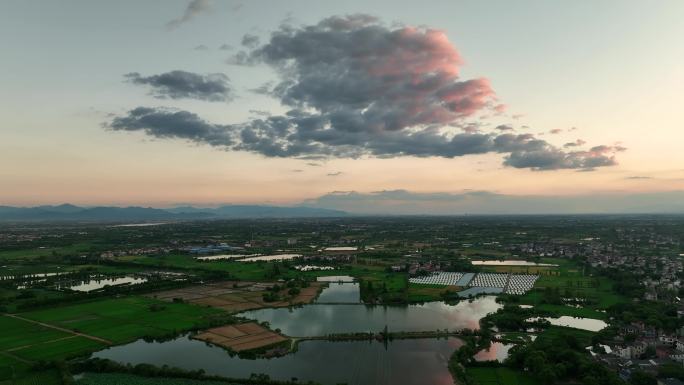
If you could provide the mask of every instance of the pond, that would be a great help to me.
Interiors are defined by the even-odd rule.
[[[556,264],[536,263],[522,260],[476,260],[471,262],[472,265],[497,266],[548,266],[550,267],[559,266]]]
[[[205,256],[195,257],[196,260],[202,261],[221,260],[225,260],[241,258],[254,257],[260,255],[258,254],[247,254],[249,255],[241,254],[223,254],[221,255],[217,255]]]
[[[288,260],[301,257],[301,254],[276,254],[274,255],[270,255],[258,256],[241,259],[238,261],[242,262],[265,261],[284,260]]]
[[[374,341],[349,341],[341,342],[319,341],[301,341],[297,352],[278,358],[249,360],[231,356],[223,349],[183,336],[167,342],[146,342],[141,340],[125,345],[113,347],[93,354],[93,357],[104,358],[133,365],[144,363],[160,366],[165,365],[191,370],[203,369],[207,374],[231,377],[248,377],[253,373],[265,373],[273,379],[290,380],[295,377],[302,381],[312,381],[328,384],[345,383],[349,385],[425,385],[452,385],[453,381],[447,366],[449,357],[463,342],[457,338],[395,340],[386,344]]]
[[[490,348],[481,350],[472,357],[477,361],[495,361],[502,362],[508,357],[508,353],[511,348],[515,346],[515,344],[506,344],[499,342],[491,342]]]
[[[542,318],[548,321],[553,325],[558,326],[568,327],[578,329],[591,331],[596,332],[601,330],[608,326],[608,324],[602,320],[596,319],[578,317],[566,316],[562,316],[557,318],[552,318],[550,317]],[[534,320],[539,318],[532,318],[529,320]]]
[[[341,282],[330,282],[327,287],[325,287],[315,302],[320,303],[361,303],[360,292],[360,288],[359,283],[353,282]]]
[[[300,337],[321,336],[337,333],[364,332],[381,332],[386,325],[390,331],[412,331],[457,330],[465,328],[472,329],[479,329],[479,320],[486,315],[502,307],[492,295],[471,300],[464,300],[455,305],[451,305],[441,302],[431,302],[417,305],[397,306],[376,306],[355,304],[341,305],[311,304],[295,308],[272,308],[247,311],[237,315],[261,322],[267,321],[272,329],[280,329],[284,335]]]
[[[58,285],[60,289],[69,289],[75,291],[88,292],[102,288],[106,286],[129,284],[133,285],[143,283],[147,281],[147,279],[142,277],[126,276],[127,277],[111,278],[94,278],[82,281],[73,281],[66,284],[60,284]]]

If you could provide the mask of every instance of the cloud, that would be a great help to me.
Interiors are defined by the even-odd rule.
[[[109,123],[104,126],[109,129],[117,131],[144,131],[147,135],[159,138],[171,138],[188,140],[192,142],[227,148],[233,144],[230,126],[210,124],[194,114],[186,111],[156,108],[139,107],[128,112],[127,116],[116,117]]]
[[[343,172],[338,171],[336,172],[332,172],[327,174],[327,176],[334,177],[339,176],[343,174]]]
[[[247,34],[243,36],[241,43],[244,46],[250,48],[254,48],[258,46],[260,42],[260,38],[255,35]]]
[[[268,65],[279,75],[276,83],[255,90],[278,99],[289,110],[281,115],[258,117],[243,123],[223,126],[223,136],[230,139],[231,145],[219,144],[224,149],[257,153],[269,157],[290,157],[303,159],[354,158],[369,156],[384,158],[404,156],[451,158],[474,154],[502,153],[505,166],[537,170],[570,169],[592,170],[598,167],[614,165],[617,146],[585,151],[568,152],[530,134],[512,134],[506,125],[499,126],[498,133],[479,132],[478,117],[495,115],[503,110],[487,78],[462,79],[459,74],[463,61],[460,54],[443,31],[428,28],[404,26],[390,28],[368,15],[332,16],[313,25],[298,27],[286,25],[273,32],[267,41],[261,43],[249,34],[242,39],[248,50],[239,52],[232,61],[245,65]],[[138,124],[127,129],[144,130],[152,135],[156,132]],[[121,121],[137,122],[136,117],[124,116]],[[207,143],[215,143],[215,132],[209,132],[213,135]],[[200,142],[199,134],[190,140]]]
[[[229,51],[234,49],[234,47],[228,44],[223,43],[219,48],[219,50],[222,50]]]
[[[629,176],[624,178],[624,179],[631,180],[644,180],[653,179],[653,177],[647,176]]]
[[[611,193],[569,196],[533,195],[510,195],[484,191],[442,192],[413,192],[405,190],[384,190],[368,193],[349,191],[336,191],[302,202],[307,206],[342,210],[359,214],[404,215],[450,215],[479,214],[483,215],[500,214],[555,214],[618,213],[684,213],[684,191],[644,193]]]
[[[574,147],[578,147],[583,145],[587,142],[581,139],[577,139],[576,141],[572,142],[565,143],[564,146],[565,148]]]
[[[495,129],[501,131],[511,131],[515,129],[510,125],[504,124],[502,124],[497,126],[496,125]]]
[[[181,25],[191,20],[200,14],[209,11],[211,8],[211,2],[208,0],[191,0],[188,4],[182,16],[176,19],[172,20],[166,24],[168,29],[176,29]]]
[[[548,132],[551,134],[559,134],[563,132],[563,131],[564,130],[556,128],[558,129],[553,129]]]
[[[144,77],[137,73],[130,73],[125,75],[126,79],[133,84],[149,86],[152,90],[152,94],[158,98],[182,99],[182,98],[203,100],[208,101],[228,101],[232,99],[233,92],[229,84],[228,76],[218,73],[203,75],[178,70],[160,74]]]
[[[201,44],[194,47],[193,49],[197,51],[205,51],[209,50],[209,47],[205,45]]]

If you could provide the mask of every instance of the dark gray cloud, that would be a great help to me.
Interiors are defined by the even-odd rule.
[[[156,108],[140,107],[130,111],[124,116],[116,117],[108,126],[116,130],[143,131],[152,136],[164,138],[181,138],[230,150],[255,152],[270,157],[296,157],[312,159],[316,156],[345,157],[358,157],[370,151],[373,155],[384,157],[403,155],[453,157],[473,154],[496,153],[504,154],[504,164],[511,167],[537,170],[574,169],[592,170],[597,167],[607,166],[615,164],[614,154],[625,149],[617,146],[597,146],[587,151],[564,152],[529,134],[457,134],[448,138],[442,134],[431,132],[421,132],[406,134],[393,132],[385,133],[382,140],[369,140],[365,133],[352,133],[345,137],[333,136],[328,137],[315,131],[321,120],[316,116],[297,117],[299,126],[305,132],[291,131],[292,117],[275,116],[235,125],[217,125],[208,123],[190,112]],[[304,137],[311,132],[312,138]]]
[[[484,191],[477,191],[420,193],[403,190],[386,190],[367,193],[348,191],[336,191],[302,203],[307,206],[342,210],[362,214],[407,215],[519,214],[557,214],[614,213],[684,213],[684,191],[645,193],[614,193],[568,196],[534,195],[510,195]]]
[[[203,75],[179,70],[176,70],[160,74],[145,77],[137,73],[130,73],[125,75],[126,79],[133,84],[150,86],[153,96],[160,98],[183,99],[181,98],[195,99],[209,101],[227,101],[232,99],[233,92],[230,86],[228,77],[220,73],[216,73]]]
[[[495,129],[501,131],[513,131],[514,129],[511,125],[503,124],[496,126]]]
[[[232,130],[230,126],[210,124],[195,114],[185,111],[155,108],[139,107],[130,111],[124,116],[116,117],[106,125],[107,128],[118,131],[144,131],[147,135],[159,138],[166,138],[183,139],[202,144],[207,144],[218,147],[229,148],[233,145]]]
[[[253,48],[257,47],[260,43],[260,38],[255,35],[247,34],[243,36],[241,43],[244,47]]]
[[[211,8],[211,4],[210,0],[191,0],[188,4],[183,14],[179,18],[172,20],[166,24],[168,29],[174,29],[187,22],[191,20],[200,14],[209,11]]]
[[[480,125],[472,123],[479,117],[496,114],[503,109],[486,78],[462,79],[458,74],[463,60],[444,32],[426,28],[403,27],[389,28],[368,14],[326,18],[317,24],[302,27],[284,26],[272,33],[268,40],[262,44],[251,35],[246,35],[242,43],[250,49],[238,53],[233,59],[234,63],[252,65],[265,64],[274,69],[279,77],[278,82],[256,90],[279,99],[289,110],[283,115],[259,117],[243,123],[223,127],[225,137],[230,139],[230,150],[254,152],[269,157],[292,157],[306,159],[413,156],[450,158],[473,154],[503,153],[505,166],[537,170],[572,169],[588,170],[616,164],[614,153],[620,151],[617,146],[599,146],[587,151],[566,151],[530,134],[511,134],[508,125],[498,126],[498,133],[483,133],[479,131]],[[143,129],[154,135],[154,131],[137,125],[129,129]],[[210,145],[216,142],[212,131]]]

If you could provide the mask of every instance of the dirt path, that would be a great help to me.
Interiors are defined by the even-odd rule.
[[[75,335],[71,335],[69,336],[60,338],[43,342],[32,344],[25,345],[12,348],[5,350],[6,353],[9,353],[23,349],[32,347],[37,345],[50,343],[76,338],[77,336]]]
[[[78,332],[68,329],[36,321],[29,319],[13,314],[4,314],[9,317],[10,317],[35,324],[45,327],[64,332],[83,337],[99,342],[103,343],[107,345],[111,345],[114,343],[110,341],[99,337],[98,337]]]

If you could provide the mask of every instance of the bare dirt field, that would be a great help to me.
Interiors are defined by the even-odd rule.
[[[220,346],[237,352],[255,349],[268,346],[285,341],[288,339],[261,326],[254,322],[235,325],[229,325],[211,329],[196,335],[193,338]]]
[[[273,287],[276,283],[233,281],[224,281],[152,293],[146,296],[170,302],[177,298],[185,302],[218,308],[230,312],[238,312],[266,307],[284,307],[293,305],[310,303],[314,300],[321,288],[321,284],[317,282],[312,282],[309,287],[299,289],[300,293],[293,297],[288,295],[286,289],[280,290],[280,295],[283,300],[275,302],[265,302],[262,295],[267,292],[269,288]]]

